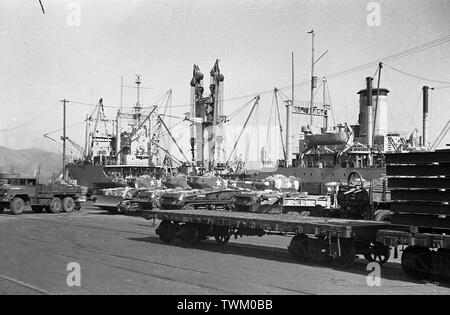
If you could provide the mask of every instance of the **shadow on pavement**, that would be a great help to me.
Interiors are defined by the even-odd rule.
[[[129,240],[140,242],[145,242],[169,246],[174,246],[180,248],[189,248],[206,251],[262,259],[286,263],[295,263],[313,267],[326,268],[333,268],[330,262],[321,263],[301,262],[296,261],[288,252],[287,249],[283,249],[278,247],[250,244],[233,243],[232,241],[225,246],[216,244],[214,241],[209,240],[203,241],[194,246],[189,246],[185,244],[180,240],[176,240],[167,245],[162,242],[157,236],[152,236],[141,238],[129,238]],[[403,271],[399,264],[389,262],[382,267],[382,278],[387,280],[396,281],[408,282],[414,285],[424,285],[437,286],[445,288],[450,288],[450,283],[449,279],[414,280],[408,277]],[[334,268],[335,271],[346,272],[357,274],[364,276],[368,276],[371,271],[366,271],[367,265],[366,260],[357,258],[353,266],[348,269],[338,269]]]

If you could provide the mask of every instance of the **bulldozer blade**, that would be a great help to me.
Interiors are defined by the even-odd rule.
[[[98,207],[105,210],[112,209],[118,209],[119,205],[123,202],[123,197],[119,196],[105,195],[99,195],[98,197],[97,195],[95,202],[94,201],[94,206]]]

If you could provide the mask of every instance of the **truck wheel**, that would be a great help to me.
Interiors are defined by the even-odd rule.
[[[388,210],[377,210],[376,212],[375,210],[374,219],[375,221],[386,222],[391,222],[392,220],[392,212]]]
[[[0,206],[0,214],[2,214],[4,212],[5,208],[4,206]]]
[[[50,209],[51,213],[55,213],[53,214],[59,213],[63,211],[63,204],[60,198],[53,198],[51,201],[50,205]]]
[[[25,203],[23,199],[16,197],[18,198],[14,198],[12,202],[10,207],[12,212],[16,215],[20,215],[23,213],[25,205]]]
[[[31,206],[32,212],[35,213],[42,213],[44,209],[44,207],[42,206]]]
[[[67,197],[63,199],[63,208],[66,213],[70,213],[73,212],[76,206],[76,204],[73,198],[69,197]]]

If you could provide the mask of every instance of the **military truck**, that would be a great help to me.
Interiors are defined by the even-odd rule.
[[[46,212],[55,213],[65,212],[69,213],[80,209],[80,203],[82,200],[82,190],[80,186],[73,186],[59,183],[45,184],[39,184],[36,177],[27,177],[15,174],[3,175],[0,179],[0,214],[6,209],[10,209],[13,214],[18,215],[23,213],[28,204],[34,213],[41,213],[45,210]]]

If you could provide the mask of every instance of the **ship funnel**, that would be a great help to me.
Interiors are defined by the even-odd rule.
[[[367,142],[369,147],[373,147],[373,120],[372,93],[372,84],[373,78],[369,77],[366,78],[367,90],[367,95],[366,99],[367,109],[367,133],[366,131],[367,137]]]
[[[429,87],[424,85],[423,90],[423,127],[422,144],[423,146],[427,146],[428,126],[428,122],[429,116],[428,118],[429,106]]]

